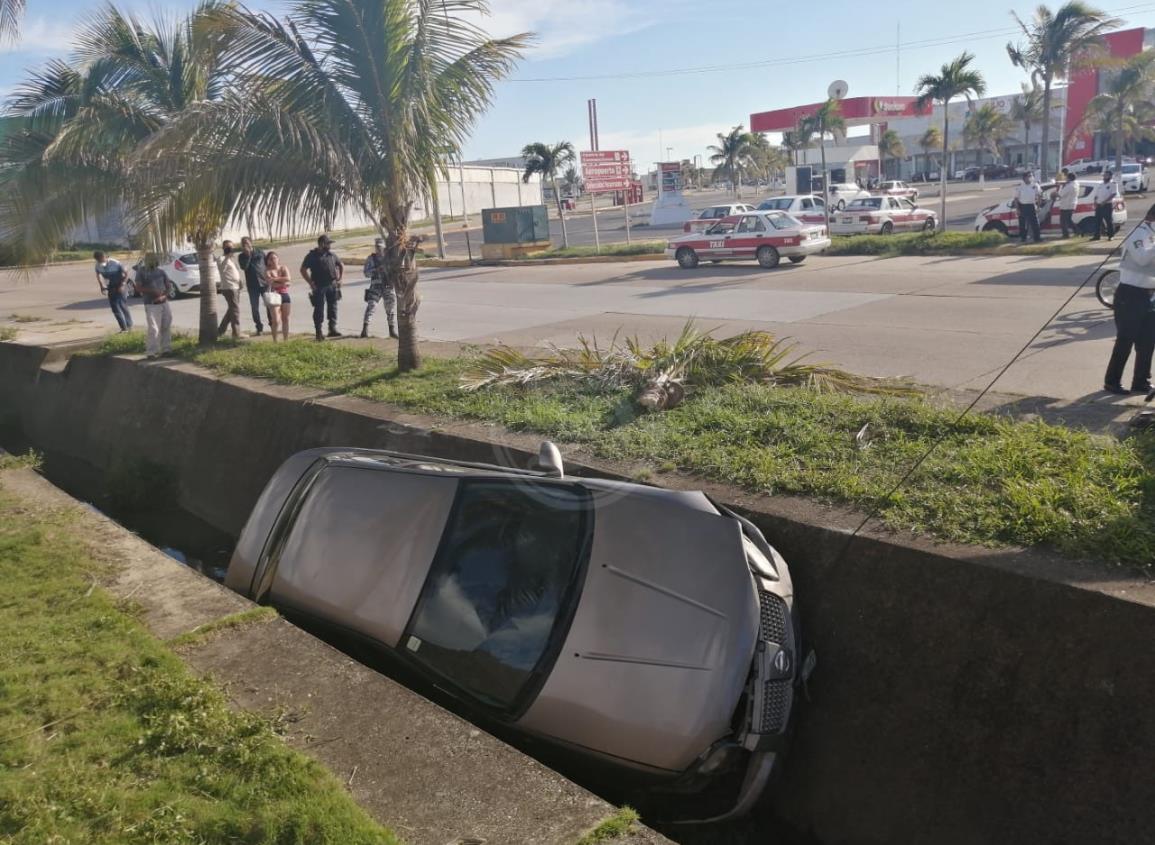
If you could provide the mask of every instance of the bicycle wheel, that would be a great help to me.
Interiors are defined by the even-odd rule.
[[[1113,308],[1115,293],[1120,281],[1120,272],[1116,269],[1102,271],[1096,282],[1096,295],[1102,305],[1108,308]]]

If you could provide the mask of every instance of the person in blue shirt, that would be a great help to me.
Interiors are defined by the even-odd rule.
[[[92,255],[96,263],[95,269],[101,293],[107,293],[110,307],[122,332],[128,332],[133,326],[133,320],[127,302],[125,289],[128,275],[121,262],[107,257],[103,251],[97,251]]]

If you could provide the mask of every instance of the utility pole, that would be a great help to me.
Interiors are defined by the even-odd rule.
[[[901,96],[901,22],[896,22],[896,96]]]

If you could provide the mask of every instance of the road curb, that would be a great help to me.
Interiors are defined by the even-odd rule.
[[[421,261],[422,266],[440,268],[458,268],[474,266],[516,267],[529,266],[544,266],[652,261],[665,260],[664,254],[649,254],[616,256],[612,255],[598,256],[513,260],[475,260],[471,262],[467,259],[425,259]]]

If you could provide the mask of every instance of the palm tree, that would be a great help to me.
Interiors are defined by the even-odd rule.
[[[533,174],[540,174],[543,179],[549,181],[553,190],[562,231],[563,247],[568,247],[568,233],[560,194],[557,189],[557,175],[563,168],[572,164],[576,156],[573,144],[567,141],[561,141],[551,146],[541,142],[528,143],[521,152],[526,162],[522,180],[527,183]]]
[[[792,164],[797,165],[798,161],[798,151],[802,149],[804,145],[797,130],[788,130],[782,133],[782,147],[788,154]]]
[[[963,52],[950,63],[942,65],[939,75],[926,74],[920,77],[916,83],[917,109],[921,112],[936,103],[943,105],[942,160],[940,171],[940,218],[945,228],[946,214],[946,183],[949,134],[949,102],[958,97],[965,97],[969,103],[973,96],[981,96],[986,90],[985,81],[979,72],[970,68],[975,56],[968,52]]]
[[[1115,153],[1115,172],[1121,171],[1123,151],[1126,142],[1149,136],[1152,132],[1142,118],[1150,116],[1152,99],[1155,94],[1155,51],[1147,50],[1128,58],[1107,80],[1104,91],[1090,101],[1084,122],[1093,130],[1112,133]]]
[[[906,152],[905,147],[901,139],[896,130],[892,129],[888,129],[880,135],[877,146],[883,162],[883,170],[886,170],[885,165],[888,158],[896,160],[905,157]]]
[[[569,194],[576,197],[580,193],[581,178],[576,168],[571,163],[566,169],[562,179],[562,185]]]
[[[1014,100],[1010,113],[1010,117],[1013,121],[1022,123],[1024,127],[1025,164],[1029,166],[1035,162],[1035,157],[1031,154],[1030,141],[1030,134],[1032,125],[1043,120],[1044,116],[1043,105],[1043,92],[1036,85],[1021,83],[1022,95]]]
[[[1102,37],[1106,32],[1119,26],[1121,22],[1079,0],[1069,0],[1054,13],[1045,5],[1040,5],[1029,23],[1022,20],[1015,12],[1011,13],[1023,33],[1025,41],[1018,45],[1008,43],[1007,51],[1012,63],[1030,73],[1033,84],[1043,90],[1042,148],[1040,165],[1042,178],[1046,179],[1048,174],[1050,123],[1053,83],[1069,78],[1072,71],[1096,60],[1101,51]]]
[[[25,0],[0,0],[0,41],[15,39],[19,32],[19,26],[25,7]]]
[[[942,133],[936,127],[930,126],[919,139],[919,145],[923,152],[928,174],[932,159],[930,153],[931,150],[936,150],[942,147],[943,143]]]
[[[741,178],[747,167],[752,150],[752,135],[744,130],[743,125],[737,125],[727,134],[717,133],[718,144],[706,147],[711,152],[710,161],[715,164],[714,177],[715,182],[722,174],[731,180],[735,195],[740,197]]]
[[[844,118],[841,114],[838,100],[831,98],[826,101],[812,114],[802,119],[802,124],[811,137],[816,136],[819,140],[823,186],[824,207],[829,209],[829,177],[827,169],[825,142],[828,133],[836,140],[845,135],[846,126]]]
[[[188,208],[230,197],[233,217],[302,226],[326,222],[351,209],[365,216],[387,243],[386,274],[398,293],[398,370],[404,372],[419,366],[416,314],[419,307],[417,241],[409,232],[411,213],[418,204],[428,205],[439,178],[448,178],[447,158],[457,155],[471,127],[492,101],[495,83],[509,74],[530,36],[491,39],[472,19],[489,12],[482,0],[446,0],[437,4],[407,0],[298,0],[283,21],[227,4],[217,8],[207,29],[228,46],[229,69],[238,81],[224,102],[207,104],[166,131],[157,148],[175,169],[197,174],[181,182],[180,199]]]
[[[981,184],[985,182],[982,158],[982,152],[988,152],[997,159],[1004,140],[1011,135],[1012,129],[1010,118],[997,109],[993,104],[988,103],[980,107],[970,115],[964,127],[963,138],[979,150],[979,179]]]
[[[66,233],[94,213],[125,209],[130,227],[143,231],[152,223],[140,196],[152,193],[141,155],[169,123],[177,122],[199,104],[220,98],[225,76],[220,58],[222,42],[201,28],[214,6],[205,4],[186,19],[146,23],[109,5],[88,22],[77,36],[74,63],[54,61],[43,71],[32,75],[9,102],[6,114],[22,118],[21,129],[0,151],[0,193],[7,194],[0,206],[0,238],[14,244],[22,261],[38,264],[46,259]],[[203,344],[216,341],[216,286],[209,283],[213,237],[224,220],[208,221],[206,205],[173,207],[172,230],[195,244],[199,259],[201,298],[200,338]],[[154,240],[158,248],[169,244]]]

